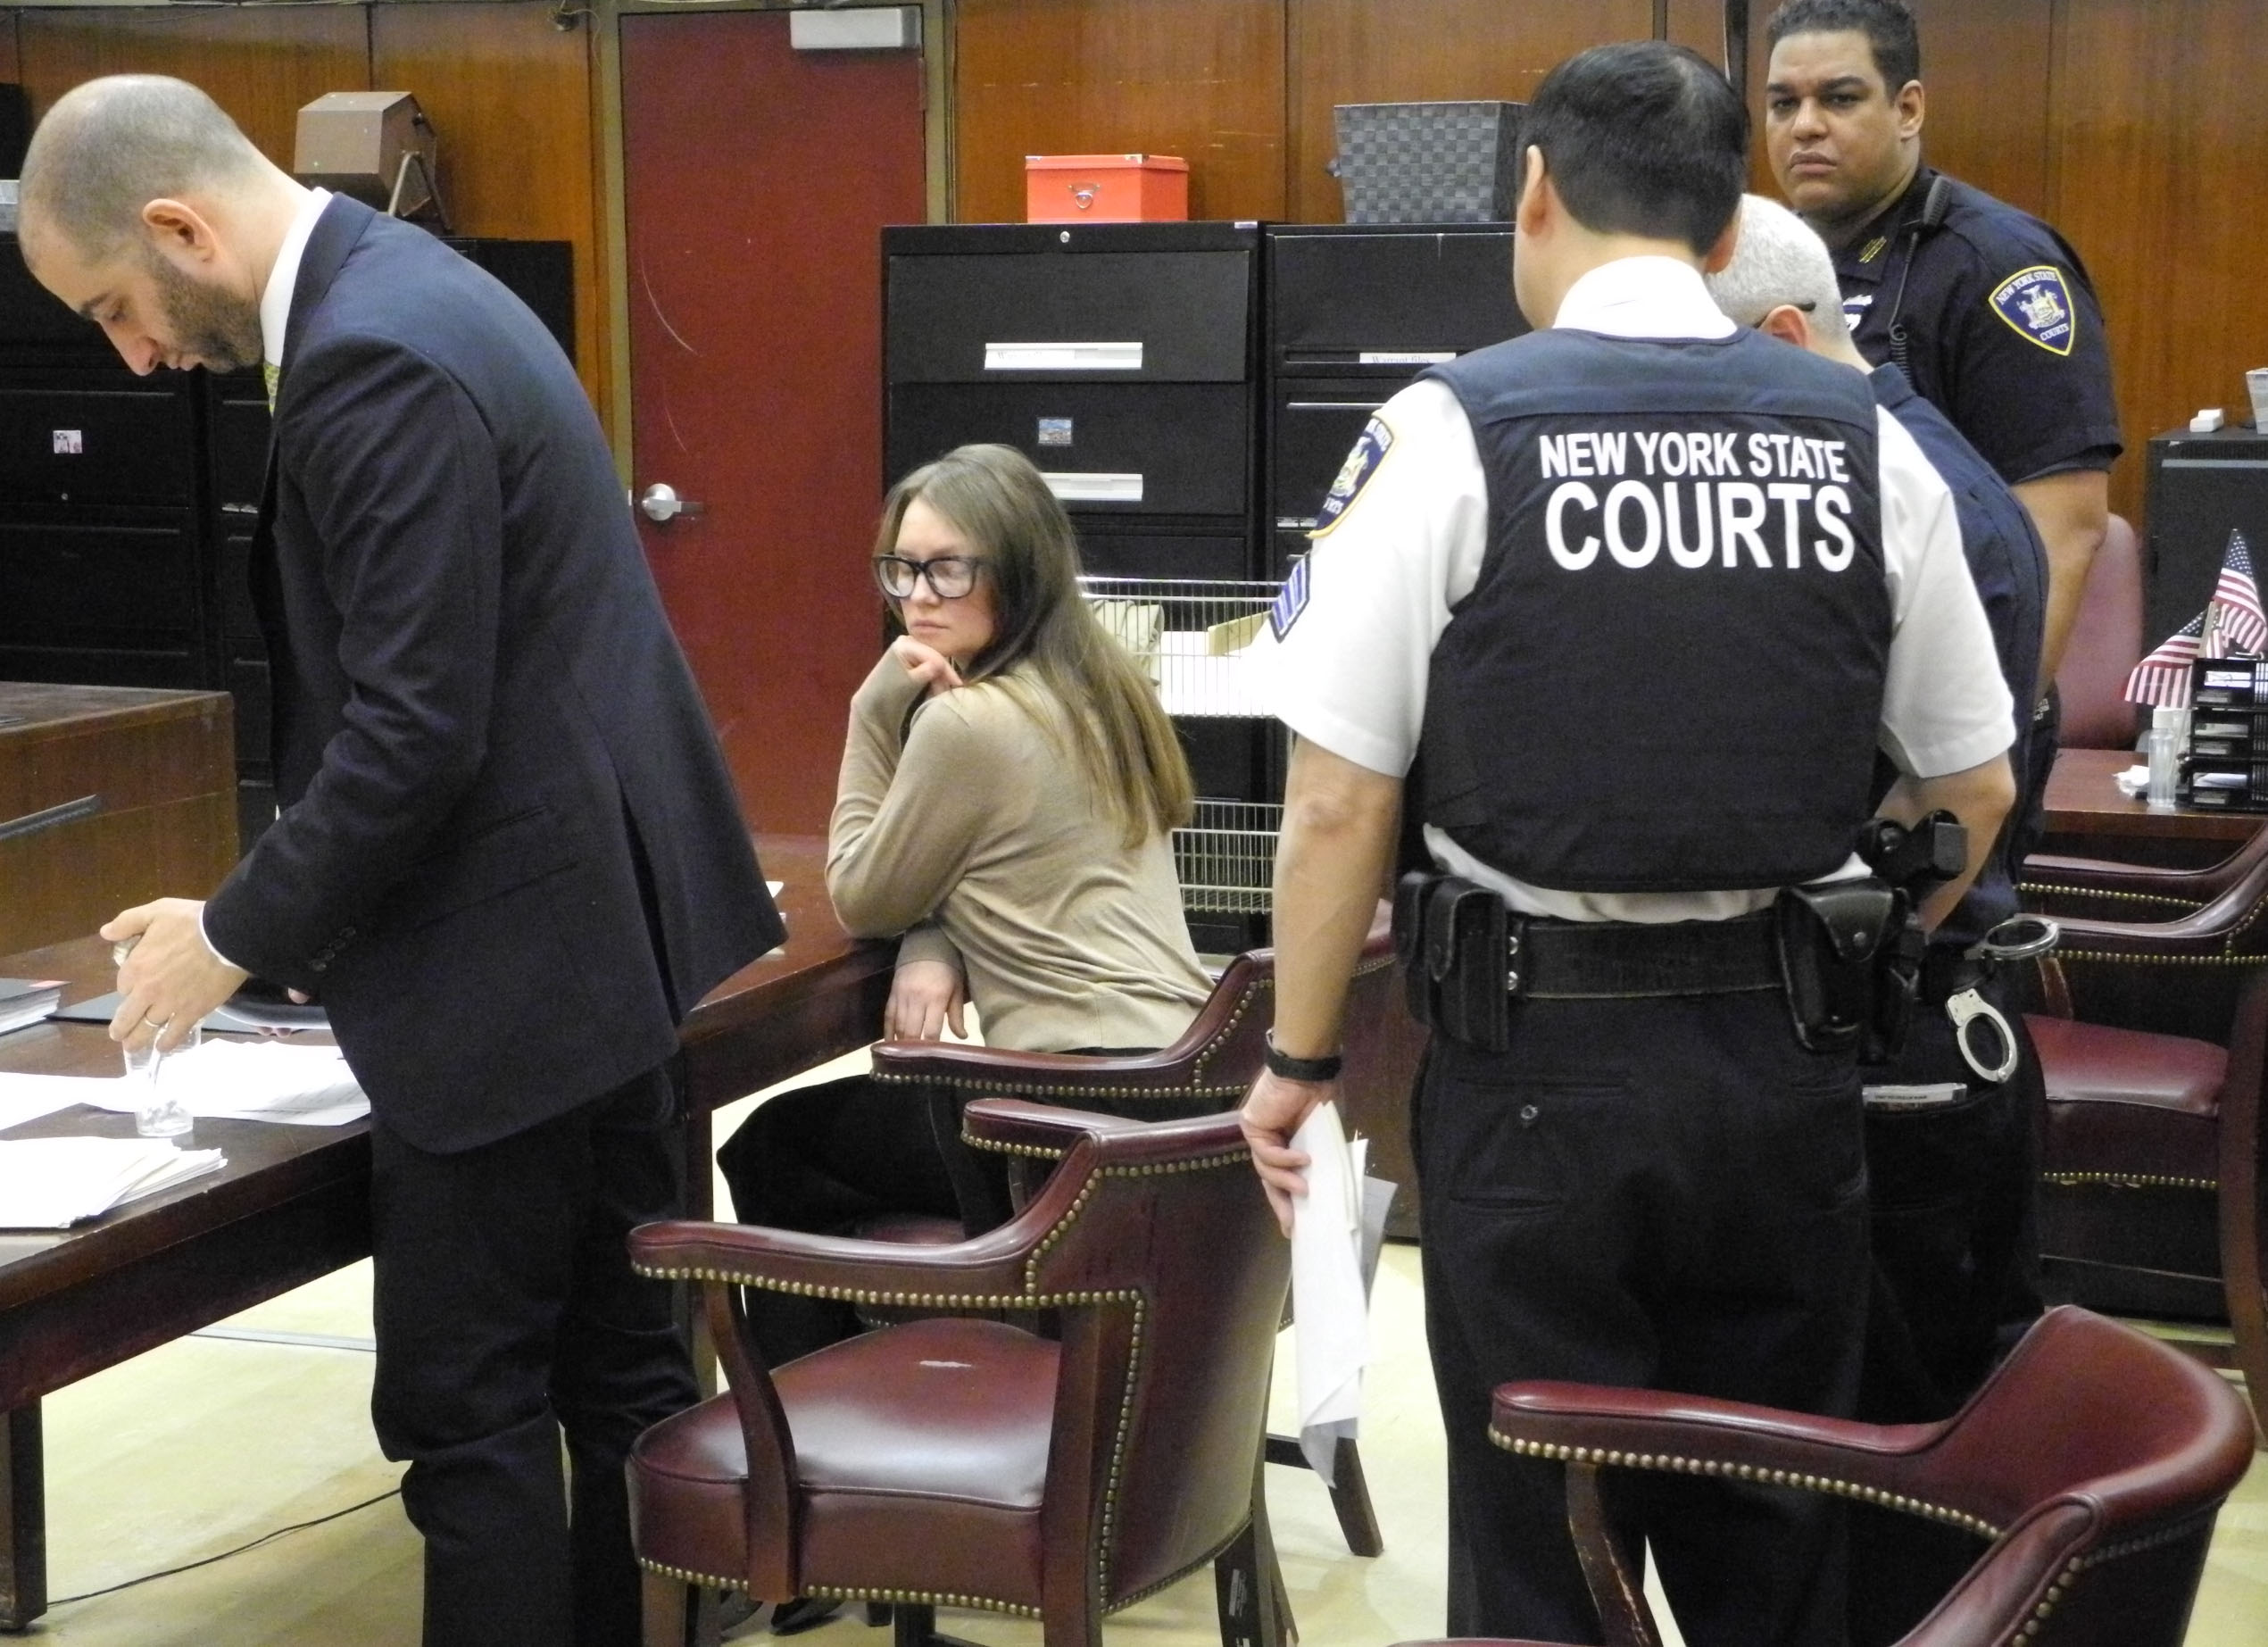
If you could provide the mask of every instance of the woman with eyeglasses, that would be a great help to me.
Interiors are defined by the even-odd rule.
[[[1168,835],[1191,812],[1192,780],[1174,730],[1137,661],[1104,630],[1079,593],[1076,539],[1063,510],[1026,458],[1002,445],[966,445],[910,473],[887,495],[874,561],[876,580],[902,630],[855,694],[830,835],[827,883],[840,919],[857,936],[903,936],[882,1036],[918,1040],[963,1033],[965,1004],[975,1003],[987,1044],[1028,1051],[1128,1052],[1168,1045],[1186,1027],[1210,989],[1186,931]],[[856,1079],[785,1094],[763,1104],[719,1154],[744,1221],[831,1233],[881,1210],[957,1215],[955,1189],[921,1090]],[[848,1308],[775,1293],[750,1294],[765,1353],[777,1360],[843,1336]]]

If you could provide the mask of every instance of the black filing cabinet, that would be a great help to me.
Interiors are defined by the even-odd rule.
[[[1245,691],[1226,626],[1242,646],[1271,599],[1260,527],[1259,370],[1262,233],[1256,224],[1177,223],[930,226],[885,229],[885,465],[893,479],[959,445],[990,441],[1023,451],[1044,474],[1077,528],[1090,597],[1150,669],[1181,736],[1200,798],[1197,819],[1175,840],[1192,936],[1200,950],[1225,953],[1267,942],[1267,864],[1281,806],[1282,735]]]
[[[2146,487],[2148,544],[2145,560],[2145,645],[2154,646],[2197,616],[2212,597],[2231,531],[2241,531],[2259,575],[2268,549],[2268,436],[2247,426],[2199,435],[2179,429],[2149,441]]]
[[[1325,495],[1371,413],[1426,366],[1527,331],[1512,292],[1512,229],[1508,223],[1435,226],[1270,225],[1266,232],[1265,492],[1270,558],[1266,575],[1281,578],[1300,553]]]
[[[1010,224],[885,229],[885,468],[893,479],[960,444],[991,441],[1023,450],[1044,473],[1078,528],[1086,570],[1117,577],[1241,579],[1257,575],[1254,482],[1259,229],[1250,223],[1132,223],[1072,226]]]
[[[208,685],[209,616],[201,595],[211,572],[198,524],[197,405],[193,381],[171,373],[139,378],[125,368],[96,326],[71,314],[31,280],[12,236],[0,238],[0,678],[192,688]]]
[[[12,236],[0,236],[0,679],[226,690],[233,694],[238,762],[240,844],[246,849],[274,817],[274,776],[270,766],[269,665],[250,598],[246,567],[268,453],[270,419],[259,371],[132,374],[95,326],[73,315],[29,279]],[[521,296],[574,358],[571,248],[567,243],[457,238],[449,243]]]

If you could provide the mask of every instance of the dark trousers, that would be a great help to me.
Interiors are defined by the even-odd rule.
[[[1857,1072],[1849,1058],[1806,1053],[1795,1043],[1782,998],[1766,994],[1647,1000],[1527,1002],[1516,1006],[1511,1050],[1491,1056],[1436,1036],[1419,1083],[1415,1145],[1427,1214],[1423,1259],[1430,1348],[1448,1436],[1450,1535],[1449,1634],[1597,1643],[1599,1627],[1566,1530],[1562,1466],[1507,1454],[1487,1440],[1491,1392],[1509,1379],[1547,1378],[1662,1388],[1847,1417],[1857,1392],[1867,1285],[1865,1167]],[[1608,1491],[1624,1532],[1649,1539],[1684,1638],[1694,1647],[1834,1647],[1843,1635],[1841,1517],[1824,1497],[1641,1472],[1616,1472]]]
[[[2036,1118],[2040,1110],[2040,1070],[2009,991],[1990,983],[1981,991],[2007,1017],[2020,1038],[2021,1065],[2006,1084],[1985,1083],[1963,1062],[1941,1006],[1919,1006],[1906,1047],[1893,1064],[1864,1071],[1868,1085],[1963,1083],[1968,1094],[1948,1107],[1903,1112],[1869,1110],[1866,1124],[1874,1277],[1858,1417],[1878,1423],[1934,1422],[1956,1412],[2041,1311],[2036,1225]],[[1895,1642],[1925,1615],[1983,1551],[1981,1541],[1943,1525],[1869,1507],[1854,1506],[1850,1632],[1857,1647]]]
[[[425,1647],[635,1647],[639,1638],[639,1580],[629,1538],[624,1461],[644,1427],[691,1404],[697,1393],[668,1285],[635,1277],[624,1244],[629,1229],[682,1210],[684,1171],[679,1104],[668,1072],[658,1069],[560,1118],[480,1148],[443,1156],[421,1152],[374,1121],[375,1322],[378,1349],[372,1418],[386,1456],[410,1461],[402,1485],[404,1510],[425,1539]]]
[[[813,1234],[848,1235],[867,1219],[892,1212],[953,1219],[960,1216],[954,1179],[933,1127],[930,1089],[921,1086],[886,1085],[861,1075],[792,1090],[761,1102],[718,1151],[718,1162],[730,1191],[735,1217],[743,1222]],[[804,1297],[751,1287],[742,1293],[752,1333],[767,1363],[774,1367],[845,1338],[860,1329],[854,1308],[843,1301]]]

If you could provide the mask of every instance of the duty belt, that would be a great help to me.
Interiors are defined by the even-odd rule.
[[[1513,998],[1533,1000],[1622,999],[1781,991],[1784,986],[1772,913],[1765,911],[1729,919],[1655,924],[1572,922],[1539,918],[1515,918],[1508,923],[1507,987]]]

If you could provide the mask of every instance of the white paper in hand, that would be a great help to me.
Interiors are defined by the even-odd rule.
[[[1369,1359],[1367,1293],[1361,1267],[1364,1141],[1349,1145],[1334,1103],[1317,1106],[1291,1140],[1292,1147],[1308,1155],[1308,1194],[1293,1198],[1292,1284],[1301,1452],[1325,1483],[1332,1483],[1337,1441],[1354,1436],[1359,1412],[1362,1375]]]

